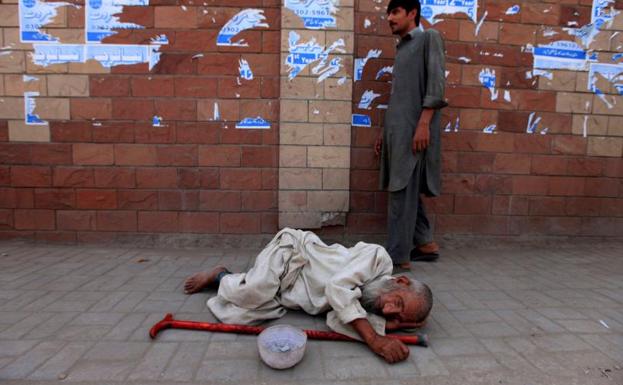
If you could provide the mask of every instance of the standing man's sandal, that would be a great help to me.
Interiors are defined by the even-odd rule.
[[[410,260],[416,262],[431,262],[436,261],[439,257],[439,246],[435,242],[431,242],[426,244],[418,246],[412,250],[410,256]]]

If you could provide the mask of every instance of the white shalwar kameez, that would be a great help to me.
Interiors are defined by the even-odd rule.
[[[246,273],[228,274],[221,279],[217,296],[210,298],[207,302],[208,307],[221,322],[236,324],[256,324],[266,320],[280,318],[286,313],[286,309],[301,309],[310,314],[315,315],[331,310],[327,315],[327,325],[334,331],[360,339],[355,330],[348,324],[357,318],[367,318],[378,334],[385,335],[385,318],[365,312],[359,301],[362,293],[360,288],[373,281],[390,278],[393,266],[391,258],[382,246],[360,242],[351,248],[336,244],[329,246],[320,240],[318,236],[311,232],[285,228],[279,232],[257,257],[254,266]]]

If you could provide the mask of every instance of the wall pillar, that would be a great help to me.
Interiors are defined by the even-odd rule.
[[[319,228],[325,225],[344,224],[349,207],[349,191],[351,128],[351,115],[354,28],[354,13],[353,0],[342,0],[336,7],[336,26],[323,29],[306,29],[303,20],[287,7],[282,4],[280,106],[279,227]],[[331,51],[323,64],[322,57],[307,65],[294,78],[290,79],[291,67],[287,63],[288,56],[293,52],[289,39],[294,36],[292,32],[300,36],[296,44],[302,44],[314,40],[322,49]],[[322,81],[322,71],[339,60],[340,70]]]

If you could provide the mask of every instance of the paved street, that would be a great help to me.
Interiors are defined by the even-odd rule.
[[[409,360],[391,367],[358,343],[310,341],[302,364],[288,371],[272,371],[259,360],[255,337],[179,330],[163,331],[154,342],[148,338],[148,329],[170,311],[178,318],[202,321],[214,320],[204,304],[211,292],[187,296],[181,290],[184,277],[222,262],[236,272],[249,266],[258,249],[143,249],[81,246],[53,246],[0,243],[0,381],[4,384],[44,384],[53,382],[95,384],[249,383],[266,384],[499,384],[548,385],[623,384],[623,243],[603,243],[578,245],[564,244],[539,248],[487,246],[487,249],[445,249],[440,262],[414,264],[414,277],[430,284],[435,296],[434,312],[425,330],[432,340],[429,348],[412,347]],[[288,323],[307,328],[325,328],[323,319],[291,312],[278,323]]]

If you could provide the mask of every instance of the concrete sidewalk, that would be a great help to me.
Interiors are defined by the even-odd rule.
[[[56,383],[82,384],[219,384],[229,382],[239,384],[464,384],[565,384],[623,384],[623,243],[611,243],[581,246],[562,244],[546,249],[514,248],[445,250],[440,262],[414,264],[414,277],[430,284],[436,297],[432,317],[425,330],[431,338],[431,348],[412,348],[409,361],[389,366],[360,344],[311,341],[302,364],[287,371],[273,371],[259,361],[255,337],[179,330],[163,331],[154,342],[148,338],[148,329],[170,311],[179,319],[213,320],[204,303],[213,292],[186,296],[180,288],[186,275],[222,262],[237,272],[249,266],[258,250],[238,249],[167,250],[74,246],[47,246],[0,242],[0,381],[4,384]],[[289,323],[303,327],[325,329],[324,319],[291,312],[278,323]]]

